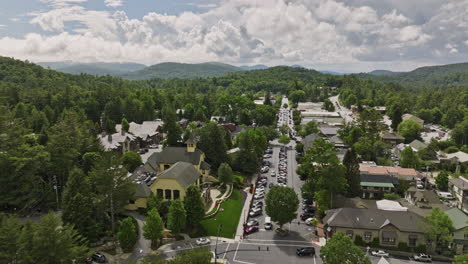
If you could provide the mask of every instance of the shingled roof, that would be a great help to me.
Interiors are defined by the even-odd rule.
[[[194,152],[187,152],[186,147],[166,147],[160,152],[155,152],[149,157],[147,162],[154,168],[158,167],[158,164],[162,163],[173,164],[180,161],[182,162],[186,162],[190,163],[194,165],[198,165],[200,163],[200,159],[203,152],[197,148]]]
[[[323,222],[330,226],[335,227],[378,230],[386,226],[391,224],[401,231],[407,232],[424,233],[424,218],[410,211],[389,211],[373,209],[345,208],[340,208],[327,211],[327,214]]]
[[[194,167],[192,164],[185,162],[178,162],[172,166],[168,169],[160,174],[157,179],[175,179],[185,188],[186,188],[190,185],[196,183],[197,179],[199,178],[200,174]]]
[[[151,195],[151,191],[149,187],[144,183],[141,183],[136,185],[136,190],[134,196],[134,197],[139,198],[146,198],[150,196]]]

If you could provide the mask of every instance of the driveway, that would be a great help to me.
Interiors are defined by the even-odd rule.
[[[138,229],[139,237],[134,249],[134,250],[127,260],[130,263],[139,259],[140,258],[149,254],[151,250],[151,241],[144,238],[143,233],[143,227],[145,223],[145,216],[139,214],[135,212],[129,212],[129,215],[135,218],[138,224]]]

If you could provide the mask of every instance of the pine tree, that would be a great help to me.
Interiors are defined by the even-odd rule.
[[[174,233],[178,233],[185,228],[186,222],[186,217],[187,217],[185,208],[184,207],[183,202],[179,200],[173,200],[169,208],[168,219],[168,226],[170,230]]]
[[[182,130],[178,124],[177,123],[177,116],[172,104],[168,103],[166,103],[166,104],[162,111],[162,119],[164,123],[163,128],[163,132],[167,134],[167,144],[170,146],[176,146],[181,137]]]
[[[148,213],[146,218],[146,222],[143,228],[144,233],[143,234],[146,239],[151,240],[152,245],[152,248],[157,248],[158,242],[162,237],[163,235],[164,225],[163,227],[163,222],[158,212],[155,208],[152,208]]]
[[[194,227],[198,225],[205,215],[204,206],[200,191],[198,186],[194,185],[190,185],[187,189],[186,194],[184,201],[184,207],[186,211],[187,218],[186,222],[189,227]]]
[[[130,217],[128,217],[119,222],[119,227],[118,238],[120,242],[120,244],[124,252],[131,252],[134,246],[138,239],[138,236],[137,227],[134,222],[134,220]]]
[[[126,118],[123,118],[121,122],[121,129],[122,131],[129,132],[129,124]]]
[[[360,196],[361,192],[360,181],[360,177],[359,164],[356,152],[355,152],[354,148],[350,148],[346,153],[343,160],[343,164],[346,168],[346,172],[345,175],[347,180],[348,186],[348,194],[351,198],[352,197]]]

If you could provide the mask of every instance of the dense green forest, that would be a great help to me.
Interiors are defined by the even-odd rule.
[[[421,67],[409,72],[397,72],[378,70],[365,74],[356,74],[358,78],[369,79],[382,82],[391,82],[400,84],[407,87],[417,87],[421,88],[432,87],[437,87],[441,88],[462,85],[466,87],[468,84],[468,63],[459,63],[455,64]]]
[[[134,63],[106,63],[102,62],[94,63],[85,63],[63,62],[39,62],[37,64],[45,68],[49,68],[58,71],[66,73],[75,74],[82,74],[80,73],[102,76],[108,75],[115,76],[119,76],[131,72],[139,70],[146,68],[146,65],[142,64]]]

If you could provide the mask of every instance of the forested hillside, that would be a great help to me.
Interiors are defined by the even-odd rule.
[[[181,63],[167,62],[150,66],[143,69],[137,71],[124,74],[120,75],[124,78],[132,80],[146,80],[156,78],[167,78],[165,79],[176,78],[186,79],[193,78],[199,78],[221,76],[232,72],[241,71],[242,69],[231,65],[219,63],[211,63],[189,64]]]
[[[409,72],[400,72],[382,71],[380,70],[371,72],[367,74],[357,74],[357,77],[372,80],[386,82],[392,82],[411,87],[444,87],[461,85],[466,86],[468,85],[468,63],[460,63],[458,64],[454,64],[435,66],[421,67]]]
[[[88,74],[102,76],[108,75],[115,76],[126,74],[127,73],[143,69],[147,66],[143,64],[133,63],[84,63],[62,62],[41,62],[37,64],[45,68],[49,68],[55,70],[66,73],[75,74]]]

